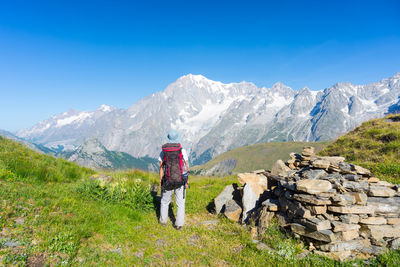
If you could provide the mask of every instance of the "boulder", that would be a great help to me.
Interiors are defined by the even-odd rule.
[[[243,208],[242,223],[244,223],[248,220],[247,219],[256,206],[257,200],[258,202],[259,195],[258,195],[254,192],[252,188],[249,184],[245,184],[243,191],[242,202]]]
[[[266,190],[268,190],[268,178],[262,174],[258,173],[239,173],[238,176],[238,180],[241,185],[243,185],[247,184],[251,186],[254,193],[258,195],[258,196],[262,194]]]
[[[229,219],[233,221],[238,222],[240,218],[240,216],[242,212],[242,208],[232,199],[230,200],[228,200],[225,205],[224,215]]]
[[[286,177],[288,171],[291,171],[291,169],[287,166],[285,164],[282,160],[278,160],[273,166],[271,170],[271,174],[274,175]]]
[[[303,180],[301,180],[296,183],[296,189],[310,194],[318,194],[323,192],[327,192],[332,189],[332,185],[330,182],[323,180],[315,179],[313,180],[307,179]]]
[[[223,190],[214,200],[215,208],[216,213],[219,214],[221,211],[223,207],[228,201],[233,199],[234,190],[234,186],[232,185],[227,185]]]

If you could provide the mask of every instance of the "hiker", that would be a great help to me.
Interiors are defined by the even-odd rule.
[[[169,130],[167,137],[167,143],[162,146],[162,150],[159,157],[160,167],[159,171],[162,196],[161,196],[160,219],[160,223],[164,226],[166,225],[167,221],[169,206],[173,192],[174,193],[177,206],[177,214],[175,223],[175,227],[177,230],[181,230],[184,224],[185,206],[185,192],[188,185],[188,159],[186,150],[181,147],[179,137],[179,133],[175,130]]]

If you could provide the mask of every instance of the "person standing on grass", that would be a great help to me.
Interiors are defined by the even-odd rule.
[[[169,130],[167,137],[167,142],[162,147],[159,158],[160,166],[159,172],[161,189],[162,195],[161,195],[160,218],[159,220],[161,225],[165,226],[167,222],[168,216],[169,205],[171,201],[172,194],[175,193],[175,198],[177,206],[177,213],[175,227],[177,230],[181,230],[184,224],[185,208],[185,192],[188,185],[188,166],[189,168],[187,153],[181,146],[179,138],[179,133],[175,130]]]

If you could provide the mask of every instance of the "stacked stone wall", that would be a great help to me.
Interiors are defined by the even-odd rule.
[[[310,249],[319,254],[340,258],[357,257],[367,257],[381,253],[388,248],[398,249],[400,242],[400,187],[378,179],[368,170],[362,167],[345,162],[344,157],[323,157],[315,156],[313,147],[305,147],[302,154],[290,153],[291,159],[286,162],[278,161],[270,171],[261,170],[237,175],[240,185],[230,185],[215,199],[216,213],[221,212],[232,220],[256,225],[258,234],[263,235],[272,217],[276,217],[281,227],[305,241]]]

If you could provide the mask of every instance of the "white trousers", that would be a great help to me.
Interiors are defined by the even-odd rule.
[[[163,224],[167,223],[168,216],[168,212],[170,201],[171,203],[172,194],[175,193],[175,197],[177,208],[177,214],[176,219],[175,226],[179,227],[184,225],[185,207],[185,202],[184,193],[185,187],[184,185],[176,189],[170,190],[166,190],[162,192],[161,200],[160,217],[160,223],[164,223]]]

